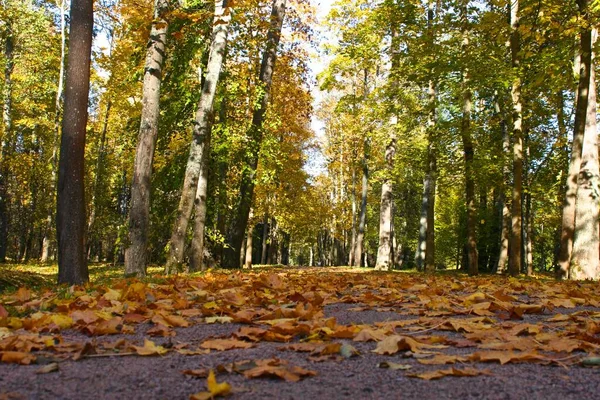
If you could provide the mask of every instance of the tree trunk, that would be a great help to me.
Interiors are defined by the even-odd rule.
[[[249,224],[249,226],[247,232],[246,250],[244,268],[248,269],[252,268],[253,242],[253,236],[254,228],[252,224]]]
[[[2,115],[3,123],[3,131],[2,140],[0,146],[0,262],[5,262],[8,248],[9,208],[8,173],[9,175],[8,162],[9,153],[12,146],[12,93],[13,83],[12,76],[14,69],[14,40],[11,21],[5,21],[5,46],[4,50],[5,60],[4,76],[3,105]]]
[[[500,220],[501,227],[500,232],[500,246],[496,268],[496,273],[503,274],[506,272],[510,234],[510,211],[505,193],[510,181],[510,169],[508,160],[504,159],[503,164],[503,181],[500,190],[499,200]],[[502,145],[502,154],[506,157],[510,151],[510,139],[505,121],[503,117],[501,117]],[[496,113],[500,116],[501,111],[497,100],[495,103]]]
[[[350,248],[349,261],[349,266],[354,266],[355,264],[354,259],[356,247],[357,226],[356,222],[357,218],[357,213],[356,190],[356,173],[355,168],[352,168],[352,196],[351,200],[352,216],[351,214],[352,222],[352,227]]]
[[[146,275],[146,265],[148,261],[148,252],[147,245],[150,226],[151,185],[152,167],[156,141],[157,140],[160,111],[160,96],[168,27],[166,16],[169,6],[169,0],[154,0],[154,20],[152,24],[146,56],[143,86],[141,120],[135,159],[131,191],[131,203],[129,215],[129,238],[130,242],[125,252],[125,276],[137,276],[141,277]]]
[[[364,249],[364,240],[366,224],[366,218],[368,183],[368,177],[369,173],[368,164],[368,139],[365,139],[364,144],[364,149],[362,165],[362,180],[361,203],[359,220],[355,245],[354,262],[354,266],[358,267],[362,266],[362,262]]]
[[[51,197],[54,201],[56,194],[57,163],[58,159],[58,145],[61,131],[61,126],[60,122],[62,114],[62,100],[64,88],[64,78],[66,47],[66,13],[65,0],[61,0],[59,5],[60,9],[61,27],[61,50],[59,74],[59,78],[55,102],[54,136],[53,141],[51,164],[51,178],[50,189]],[[54,217],[54,207],[50,206],[46,220],[42,245],[42,252],[40,260],[43,263],[47,263],[51,255],[52,241],[52,232]]]
[[[386,149],[385,158],[387,165],[386,176],[382,185],[380,212],[379,244],[375,269],[378,270],[388,271],[393,267],[392,250],[392,244],[393,195],[393,181],[391,175],[393,171],[396,148],[396,136],[394,131],[390,137],[390,141]],[[395,124],[390,129],[396,129]]]
[[[560,244],[559,263],[557,274],[557,279],[569,278],[571,260],[573,248],[573,241],[576,224],[576,207],[578,187],[578,180],[581,168],[583,143],[585,134],[588,109],[588,99],[591,79],[592,37],[592,32],[589,26],[589,18],[587,11],[589,0],[578,0],[580,13],[583,17],[584,26],[580,27],[580,54],[581,58],[577,96],[572,147],[567,179],[565,199],[563,209]]]
[[[112,103],[109,98],[107,104],[102,129],[98,156],[96,164],[96,174],[93,189],[91,204],[92,209],[90,211],[88,220],[86,240],[87,246],[88,248],[86,253],[88,258],[90,257],[90,251],[92,246],[90,238],[94,233],[95,223],[98,205],[98,197],[101,187],[101,179],[104,167],[106,150],[106,135],[108,127],[108,122]]]
[[[206,226],[207,204],[207,197],[209,177],[208,175],[209,169],[211,135],[209,132],[206,136],[202,153],[201,166],[200,175],[198,179],[195,202],[195,214],[192,239],[190,251],[190,271],[204,270],[205,230]],[[183,230],[185,232],[187,228]]]
[[[594,64],[594,56],[593,51],[589,61],[588,69],[590,72],[587,111],[580,169],[579,173],[576,204],[576,212],[573,251],[570,266],[570,279],[576,280],[595,279],[600,278],[599,227],[599,177],[598,154],[598,136],[596,126],[597,107],[596,98],[596,88]],[[594,46],[596,32],[592,29],[590,49]]]
[[[57,205],[57,231],[59,268],[58,283],[79,284],[89,281],[88,270],[85,257],[85,236],[86,220],[84,186],[85,171],[84,166],[85,145],[90,81],[90,69],[93,23],[93,0],[72,0],[70,14],[71,18],[70,39],[63,119],[59,166]]]
[[[261,257],[260,264],[262,265],[266,265],[267,261],[267,245],[269,228],[268,221],[268,217],[265,213],[265,215],[263,219],[263,228],[261,242]]]
[[[463,96],[461,133],[463,145],[465,166],[465,194],[467,213],[467,218],[466,222],[467,230],[466,246],[467,270],[470,275],[474,275],[478,274],[478,258],[476,234],[477,211],[475,201],[475,187],[473,163],[474,159],[474,149],[471,128],[472,94],[469,85],[469,72],[466,66],[463,75]],[[466,54],[469,44],[469,38],[466,25],[466,7],[469,0],[465,0],[463,8],[463,17],[465,26],[463,34],[463,48]]]
[[[241,247],[248,221],[254,190],[256,173],[263,134],[263,123],[269,102],[272,80],[282,28],[286,10],[286,0],[273,0],[272,10],[267,38],[267,44],[262,61],[259,80],[264,87],[253,114],[252,124],[247,133],[247,149],[243,163],[239,200],[228,236],[228,240],[230,247],[225,251],[224,266],[228,268],[239,268],[239,263]]]
[[[515,276],[521,273],[522,263],[523,237],[522,215],[523,181],[523,143],[522,120],[521,85],[521,80],[519,75],[520,57],[519,59],[520,45],[520,36],[518,31],[519,23],[519,0],[514,0],[511,4],[510,16],[511,24],[511,30],[510,43],[512,59],[512,66],[515,76],[512,85],[513,148],[513,181],[511,219],[511,232],[509,250],[508,271],[510,275]]]
[[[206,210],[208,162],[212,127],[211,117],[213,112],[215,95],[221,72],[227,44],[227,31],[231,17],[228,8],[228,0],[216,0],[215,5],[215,10],[211,45],[202,92],[197,108],[193,130],[193,136],[187,163],[182,191],[177,213],[171,236],[165,274],[171,274],[176,273],[183,261],[187,228],[195,204],[197,213],[194,229],[194,240],[191,261],[195,268],[200,267],[204,249],[204,236],[206,217]]]

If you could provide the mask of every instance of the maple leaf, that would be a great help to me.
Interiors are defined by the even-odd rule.
[[[35,361],[36,357],[30,353],[17,351],[4,351],[0,353],[0,362],[7,363],[11,363],[24,365],[28,365]]]
[[[391,355],[396,353],[399,351],[409,350],[415,353],[428,352],[423,349],[442,349],[448,347],[441,345],[430,345],[419,342],[412,338],[407,336],[393,335],[378,343],[377,347],[373,352],[383,355]]]
[[[224,351],[234,349],[245,349],[249,348],[254,347],[254,344],[247,342],[235,339],[213,339],[211,340],[207,340],[202,343],[200,347],[207,349]]]
[[[165,355],[169,350],[161,346],[157,346],[154,342],[144,338],[144,346],[132,346],[138,355],[144,356]]]
[[[256,361],[257,366],[243,372],[244,376],[248,378],[271,377],[276,377],[292,382],[296,382],[304,377],[311,376],[317,376],[315,371],[308,370],[301,367],[288,365],[287,363],[277,359],[270,359],[268,360],[262,360]]]
[[[496,361],[503,365],[507,363],[520,362],[529,362],[533,361],[536,362],[549,363],[549,360],[545,356],[532,352],[523,352],[501,351],[488,351],[484,352],[475,352],[468,358],[473,361],[479,361],[483,362]]]
[[[424,359],[418,359],[419,363],[427,365],[434,365],[453,364],[457,362],[463,362],[468,360],[468,358],[454,355],[450,355],[438,354],[432,358]]]
[[[219,383],[217,381],[213,370],[210,370],[207,379],[207,392],[201,392],[194,394],[190,396],[190,400],[206,400],[211,399],[215,397],[228,395],[231,391],[231,387],[230,384],[225,382]]]
[[[452,368],[444,370],[437,370],[421,373],[413,374],[409,374],[406,376],[413,377],[428,380],[438,379],[449,376],[462,377],[472,377],[482,375],[491,375],[491,371],[487,370],[480,370],[472,368],[456,369],[458,368]]]

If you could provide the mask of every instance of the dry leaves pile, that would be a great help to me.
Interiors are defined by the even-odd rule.
[[[361,356],[351,342],[374,342],[371,351],[390,360],[378,364],[383,368],[402,370],[412,368],[404,362],[398,363],[398,357],[413,358],[424,371],[406,375],[429,380],[449,376],[474,376],[490,373],[472,364],[488,362],[501,364],[523,362],[567,366],[578,365],[598,365],[600,344],[600,291],[597,283],[547,282],[499,277],[426,276],[393,273],[383,274],[331,269],[292,269],[258,272],[208,273],[200,277],[173,277],[154,283],[126,280],[115,281],[111,287],[93,286],[35,292],[24,287],[12,294],[0,296],[0,362],[28,365],[36,362],[39,356],[56,361],[117,355],[162,356],[171,353],[190,355],[254,347],[263,342],[279,342],[282,358],[286,351],[304,352],[310,362],[340,361]],[[283,359],[251,360],[217,368],[217,373],[238,373],[248,378],[273,377],[293,382],[315,375],[314,371],[291,365]],[[207,339],[198,345],[176,342],[177,330],[199,324],[231,324],[244,324],[232,336]],[[354,313],[392,312],[395,318],[371,324],[341,324],[328,315],[329,306],[350,302]],[[231,393],[228,383],[218,383],[212,371],[191,369],[184,374],[207,378],[208,391],[195,394],[192,398],[208,398]],[[169,337],[170,346],[161,346],[146,337],[143,344],[131,344],[125,335],[135,332],[140,324],[151,324],[147,336]],[[74,331],[90,336],[90,340],[67,340],[64,333]],[[431,371],[426,365],[470,364]],[[119,335],[116,341],[100,340],[107,335]]]

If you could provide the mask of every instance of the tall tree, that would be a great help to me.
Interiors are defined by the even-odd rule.
[[[90,79],[90,70],[93,23],[93,0],[72,0],[70,11],[71,27],[70,25],[68,64],[66,78],[65,100],[59,163],[57,205],[57,231],[59,268],[58,283],[80,284],[89,280],[88,271],[85,254],[85,235],[86,221],[84,183],[84,160]]]
[[[598,135],[596,125],[597,112],[596,89],[594,62],[594,54],[592,50],[589,60],[589,85],[586,121],[582,149],[581,164],[579,172],[576,205],[576,216],[573,246],[573,252],[570,264],[570,278],[575,280],[596,279],[600,278],[599,201],[599,196]],[[590,43],[585,50],[592,49],[596,38],[596,29],[591,29]],[[582,13],[589,13],[587,7],[582,9]],[[584,62],[588,62],[587,56]]]
[[[201,95],[197,108],[193,130],[193,135],[186,167],[185,176],[179,205],[169,244],[169,255],[165,269],[166,274],[176,273],[183,260],[187,228],[195,203],[196,211],[194,230],[194,237],[192,242],[191,269],[198,269],[202,266],[204,251],[204,236],[206,216],[208,180],[208,157],[210,153],[210,146],[214,100],[226,50],[228,26],[231,18],[227,0],[216,0],[215,7],[212,38],[207,67]]]
[[[141,120],[135,159],[131,191],[131,202],[129,216],[129,245],[125,252],[125,274],[131,276],[145,276],[148,257],[148,243],[151,186],[152,167],[157,137],[160,112],[160,96],[165,54],[168,25],[167,14],[169,7],[169,0],[154,0],[154,19],[152,23],[146,55],[142,100]]]
[[[393,213],[393,182],[391,174],[393,170],[397,138],[395,132],[390,133],[389,143],[386,147],[385,157],[386,161],[386,175],[382,184],[380,208],[379,241],[376,264],[375,268],[378,270],[388,270],[393,267],[392,251],[393,241],[393,231],[392,227]],[[391,126],[392,131],[395,129],[395,124]]]
[[[7,253],[9,217],[8,210],[9,195],[8,188],[8,164],[7,160],[12,144],[13,127],[12,112],[12,98],[14,62],[14,40],[13,23],[9,17],[4,23],[4,54],[5,58],[3,94],[2,125],[3,130],[0,145],[0,262],[5,262]],[[3,2],[4,12],[8,15],[9,2]]]
[[[243,162],[242,174],[239,195],[239,199],[228,235],[228,240],[230,247],[225,251],[224,266],[230,268],[239,268],[241,249],[252,203],[256,173],[263,134],[263,123],[269,102],[272,81],[286,8],[286,0],[274,0],[273,2],[266,48],[263,54],[259,77],[259,81],[263,87],[261,91],[253,115],[251,126],[247,133],[247,148]]]
[[[470,87],[470,73],[467,66],[463,66],[462,77],[462,111],[461,134],[463,146],[465,169],[465,195],[467,216],[466,227],[467,234],[466,240],[467,270],[470,275],[474,275],[478,274],[478,255],[477,246],[476,223],[477,214],[475,198],[475,181],[473,163],[474,165],[474,146],[472,134],[471,120],[472,106],[472,91]],[[465,55],[468,54],[470,43],[468,14],[468,6],[469,0],[462,0],[461,8],[462,28],[462,48]]]
[[[520,59],[519,6],[519,0],[512,0],[510,10],[510,43],[513,74],[512,91],[513,149],[513,186],[512,195],[511,224],[511,232],[509,250],[509,262],[508,271],[513,277],[521,273],[523,242],[522,210],[523,200],[523,157],[522,104],[521,98]]]
[[[581,22],[579,37],[580,48],[579,53],[580,60],[579,67],[579,82],[577,92],[573,138],[572,142],[571,153],[567,177],[566,194],[563,209],[560,243],[559,266],[557,272],[557,279],[570,278],[570,269],[573,250],[573,242],[576,226],[577,203],[579,180],[581,170],[583,145],[586,130],[591,77],[592,57],[592,45],[593,41],[592,28],[590,27],[589,0],[577,0]]]
[[[427,107],[428,111],[427,122],[427,157],[426,172],[424,180],[420,223],[419,232],[419,239],[416,258],[418,268],[431,272],[435,270],[435,200],[436,190],[437,168],[436,131],[437,118],[436,105],[436,84],[433,68],[430,68],[429,74],[428,91],[428,102]],[[434,23],[434,4],[433,0],[429,0],[427,12],[427,40],[429,51],[429,58],[435,53],[435,37],[436,33]],[[440,5],[438,0],[437,10],[439,11]]]

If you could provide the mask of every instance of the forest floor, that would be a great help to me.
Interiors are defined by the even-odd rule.
[[[235,399],[335,399],[339,398],[384,399],[597,399],[600,390],[600,288],[597,282],[580,283],[492,276],[469,277],[457,274],[380,273],[350,268],[276,268],[247,271],[214,271],[189,276],[155,277],[142,281],[113,278],[114,269],[106,266],[93,269],[93,283],[85,287],[57,287],[50,284],[56,267],[50,267],[40,275],[13,272],[6,280],[25,286],[0,292],[0,399],[202,399],[225,396]],[[9,276],[10,267],[0,267],[0,278]]]

